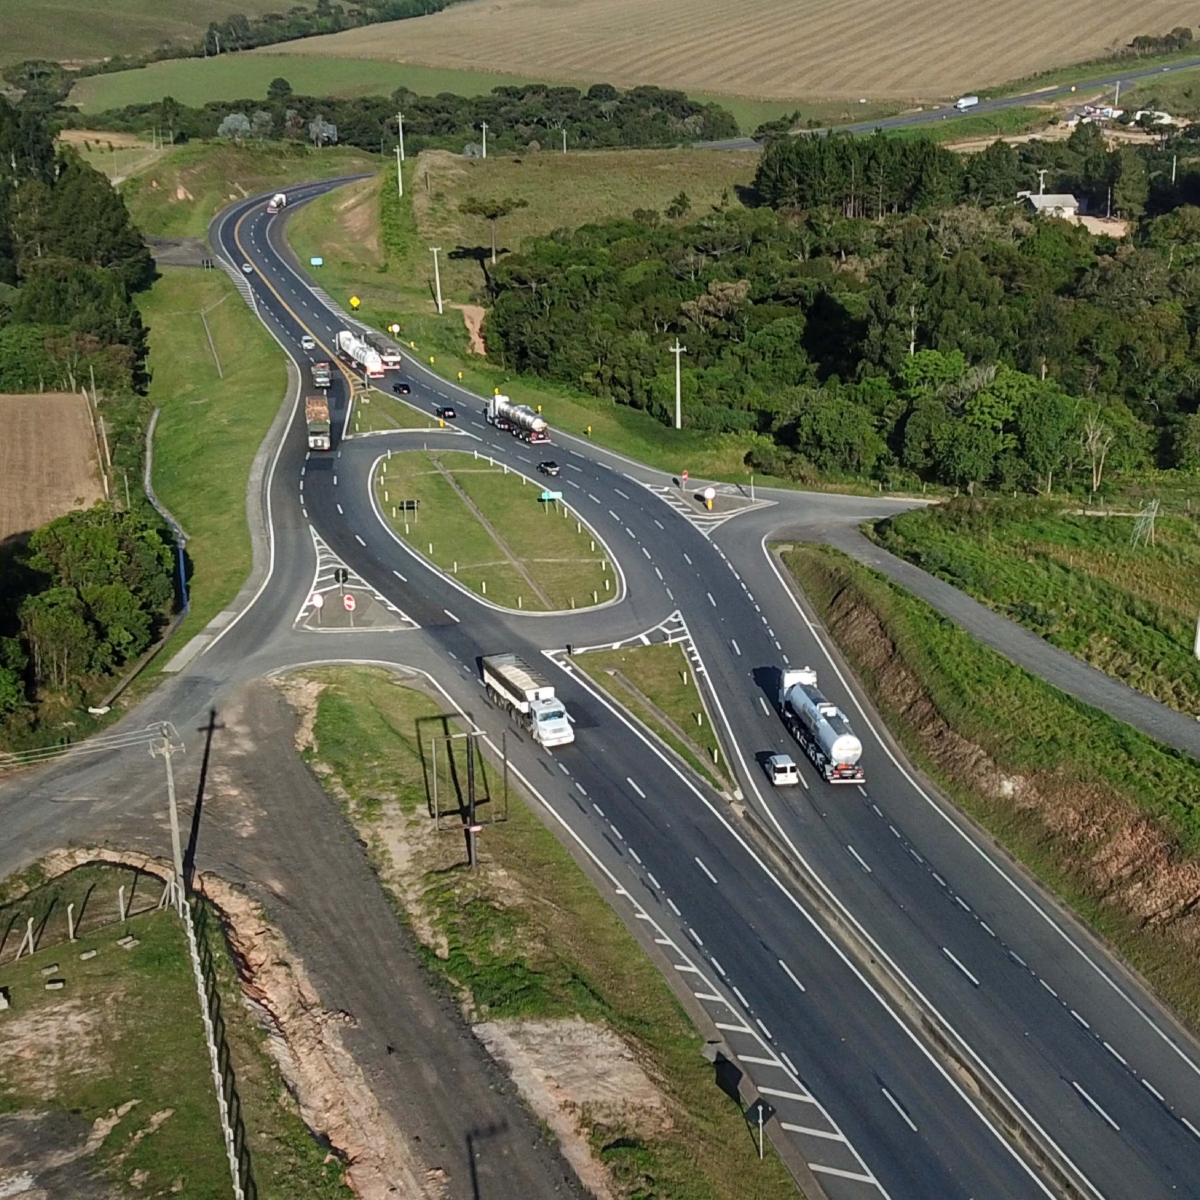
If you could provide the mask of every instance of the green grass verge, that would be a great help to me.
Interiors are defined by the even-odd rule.
[[[633,713],[704,778],[720,790],[731,787],[719,768],[724,762],[724,750],[710,720],[696,683],[694,673],[682,646],[659,643],[616,650],[593,651],[574,657],[573,662],[614,699]],[[615,672],[629,681],[654,707],[650,707],[620,682]]]
[[[539,501],[543,486],[466,452],[401,450],[382,462],[374,483],[377,500],[398,536],[465,587],[499,605],[531,611],[582,608],[614,596],[617,583],[602,545],[564,505]],[[410,516],[397,506],[399,500],[417,500],[420,509]]]
[[[246,490],[252,461],[285,395],[286,372],[281,352],[258,320],[250,312],[224,272],[165,267],[162,276],[140,300],[143,319],[150,329],[150,400],[161,409],[154,442],[153,483],[161,502],[172,512],[188,534],[187,553],[191,562],[191,607],[175,638],[180,646],[231,601],[250,573],[252,557],[246,514]],[[203,309],[223,373],[221,379],[199,314]]]
[[[783,557],[890,727],[913,759],[968,812],[1078,912],[1193,1023],[1200,1017],[1200,971],[1183,890],[1200,847],[1200,765],[1036,679],[972,638],[920,600],[829,547],[806,546],[789,549]]]
[[[0,67],[30,59],[78,62],[152,51],[165,42],[197,43],[211,22],[227,20],[232,10],[230,0],[192,0],[187,4],[165,4],[160,0],[0,0]],[[254,16],[277,8],[272,0],[238,0],[237,11]]]
[[[373,391],[360,397],[355,403],[351,419],[350,433],[355,434],[371,432],[438,428],[438,423],[436,419],[399,400],[378,391]]]
[[[959,501],[882,520],[874,528],[875,539],[888,549],[944,579],[1069,652],[1163,702],[1190,714],[1200,712],[1200,664],[1193,655],[1197,597],[1200,593],[1200,521],[1182,514],[1157,519],[1154,545],[1130,546],[1135,518],[1072,515],[1057,505],[1039,501]]]
[[[37,954],[0,966],[0,985],[9,988],[13,1007],[0,1019],[17,1057],[0,1049],[0,1112],[51,1110],[72,1113],[88,1123],[133,1100],[137,1101],[99,1147],[95,1163],[110,1177],[150,1195],[177,1193],[202,1200],[222,1200],[230,1194],[230,1179],[195,985],[182,926],[171,911],[155,911],[162,883],[125,867],[88,865],[41,884],[0,909],[0,933],[15,923],[3,951],[9,961],[29,915],[42,930]],[[243,1003],[235,971],[216,921],[199,921],[216,963],[221,1006],[259,1196],[264,1200],[287,1200],[300,1194],[322,1200],[349,1197],[340,1163],[325,1164],[326,1151],[311,1137],[267,1050],[265,1035]],[[76,944],[67,943],[66,905],[73,902],[78,919]],[[45,991],[43,968],[60,963],[52,977],[66,980],[63,990]],[[117,891],[124,885],[131,919],[119,925]],[[115,940],[127,932],[140,941],[131,950],[118,947]],[[85,962],[78,956],[93,949],[97,955]]]
[[[1022,134],[1045,128],[1056,114],[1054,110],[1039,107],[1021,106],[979,114],[959,114],[952,108],[948,110],[944,120],[890,131],[888,136],[915,139],[928,139],[938,142],[955,142]]]
[[[716,1087],[699,1037],[657,970],[563,847],[524,802],[514,796],[508,821],[480,834],[481,869],[471,873],[461,862],[461,838],[421,839],[415,828],[429,821],[420,745],[428,746],[428,729],[418,738],[418,722],[436,721],[440,706],[380,671],[336,668],[309,673],[324,685],[315,718],[315,759],[329,767],[328,785],[343,801],[375,859],[378,870],[424,942],[426,965],[461,999],[471,1019],[579,1017],[606,1025],[620,1035],[671,1103],[671,1129],[654,1134],[619,1128],[580,1114],[599,1156],[612,1166],[622,1196],[682,1200],[769,1200],[796,1194],[794,1183],[771,1151],[761,1164],[740,1112]],[[401,866],[388,858],[386,828],[398,822],[422,850]]]

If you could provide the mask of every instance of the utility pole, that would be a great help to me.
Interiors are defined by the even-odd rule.
[[[403,198],[404,193],[403,189],[402,168],[402,163],[403,159],[400,146],[397,145],[396,152],[398,190],[398,197]]]
[[[1114,109],[1119,103],[1120,95],[1121,81],[1117,80],[1114,101]]]
[[[443,315],[443,304],[440,283],[440,275],[438,255],[440,251],[440,247],[431,247],[434,259],[435,289],[437,311],[439,315]]]
[[[168,723],[162,723],[159,728],[159,736],[162,740],[151,743],[151,754],[156,756],[161,754],[165,761],[168,797],[168,806],[174,868],[173,897],[176,909],[182,913],[185,902],[185,882],[182,850],[172,757],[173,753],[183,749],[182,745],[173,741],[174,730]]]
[[[403,116],[403,112],[398,112],[399,147],[398,145],[400,162],[405,160],[404,143]]]
[[[1044,188],[1045,176],[1047,173],[1047,169],[1038,169],[1037,173],[1039,178],[1039,195],[1044,195]]]
[[[1174,186],[1176,182],[1177,162],[1177,154],[1173,155],[1171,181],[1172,185]]]
[[[562,131],[562,153],[565,155],[567,152],[567,132],[564,127]]]
[[[681,354],[687,352],[686,347],[681,346],[677,337],[674,346],[670,348],[676,359],[675,384],[675,427],[678,431],[681,428]]]
[[[487,134],[488,126],[486,122],[481,122],[482,136],[482,158],[486,160],[487,154]]]

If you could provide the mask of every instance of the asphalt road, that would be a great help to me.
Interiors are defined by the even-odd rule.
[[[870,133],[876,130],[890,130],[915,127],[1039,103],[1073,95],[1086,96],[1106,88],[1179,70],[1200,66],[1200,58],[1189,58],[1167,66],[1145,67],[1124,71],[1117,70],[1073,85],[1050,86],[1019,94],[982,100],[976,105],[960,113],[952,107],[933,108],[870,121],[857,122],[818,131],[822,133]],[[750,137],[701,144],[707,149],[755,149],[763,144]]]
[[[623,603],[593,613],[523,616],[487,608],[403,550],[372,511],[367,484],[371,463],[385,449],[425,443],[481,450],[527,473],[540,453],[485,426],[480,401],[406,360],[415,405],[453,400],[460,412],[459,430],[340,439],[329,455],[309,455],[299,419],[289,427],[264,486],[273,537],[263,592],[195,661],[126,720],[130,724],[166,714],[190,732],[235,688],[269,670],[302,661],[350,657],[422,668],[494,738],[504,722],[484,701],[475,664],[479,654],[512,649],[530,659],[565,645],[611,644],[660,627],[688,638],[738,777],[740,800],[788,863],[768,856],[729,802],[693,782],[583,680],[564,656],[545,662],[577,723],[575,744],[548,754],[508,732],[511,757],[547,818],[612,894],[613,902],[778,1111],[771,1135],[795,1149],[831,1197],[1012,1197],[1050,1194],[955,1073],[919,1037],[880,976],[935,1018],[945,1037],[1062,1163],[1073,1164],[1081,1195],[1120,1197],[1200,1196],[1200,1094],[1195,1047],[1167,1013],[1071,918],[916,777],[774,567],[764,538],[847,525],[897,508],[892,501],[779,492],[718,526],[667,478],[556,430],[563,493],[619,556],[629,591]],[[73,835],[162,837],[152,818],[157,783],[127,754],[114,760],[59,765],[30,787],[0,790],[7,818],[0,832],[0,872]],[[311,290],[286,249],[283,220],[266,216],[261,197],[235,205],[213,224],[213,243],[236,264],[251,263],[245,282],[261,317],[297,361],[329,357],[343,318]],[[793,746],[774,709],[778,668],[810,662],[865,741],[866,789],[828,787],[804,761],[804,788],[768,795],[755,756]],[[292,628],[314,577],[311,526],[362,579],[418,624],[416,631],[312,635]],[[849,953],[818,910],[851,929],[873,966]],[[344,380],[330,390],[336,429],[347,420]],[[304,330],[326,348],[308,357],[298,347]],[[336,183],[293,190],[293,206]]]

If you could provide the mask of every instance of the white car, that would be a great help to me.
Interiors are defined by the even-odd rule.
[[[305,335],[301,339],[301,345],[304,350],[311,351],[315,349],[316,345],[315,340],[310,336]]]
[[[249,262],[244,262],[241,269],[244,273],[249,274],[253,273],[254,268],[252,266]]]
[[[780,754],[773,754],[767,758],[764,766],[770,782],[776,787],[796,785],[801,781],[796,763],[788,755]]]

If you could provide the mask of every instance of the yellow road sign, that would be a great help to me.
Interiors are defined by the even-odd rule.
[[[361,300],[356,296],[352,296],[349,302],[352,308],[356,310],[360,307]]]

